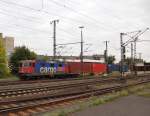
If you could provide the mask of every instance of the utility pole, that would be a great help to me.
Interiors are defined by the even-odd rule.
[[[131,65],[133,62],[133,43],[131,43]]]
[[[131,41],[131,63],[130,68],[132,73],[133,67],[133,43]]]
[[[136,62],[136,45],[137,37],[134,41],[134,59]]]
[[[138,39],[138,37],[136,37],[134,41],[134,68],[135,66],[134,71],[135,75],[137,75],[136,66],[137,59],[136,54],[136,42]]]
[[[81,30],[81,51],[80,56],[81,68],[81,74],[83,77],[83,34],[82,29],[85,27],[81,26],[79,27]]]
[[[105,52],[105,62],[107,66],[107,74],[108,72],[108,45],[109,41],[104,41],[105,43],[106,48],[104,54]]]
[[[121,78],[123,78],[123,66],[124,60],[123,47],[124,47],[123,44],[123,39],[122,38],[124,37],[121,37],[125,34],[124,33],[120,33],[120,39],[121,51],[121,55],[120,68]]]
[[[56,23],[60,22],[58,21],[60,20],[54,20],[49,23],[52,24],[53,24],[53,60],[57,59],[56,58]]]

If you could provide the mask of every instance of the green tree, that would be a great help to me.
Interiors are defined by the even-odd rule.
[[[7,63],[8,65],[7,60],[6,53],[3,43],[2,36],[0,36],[0,77],[5,77],[9,72],[8,66]]]
[[[116,59],[115,60],[115,56],[108,56],[108,64],[113,64]]]
[[[36,55],[37,57],[36,53],[35,53],[31,51],[27,48],[24,46],[20,47],[16,47],[14,52],[11,57],[10,60],[11,69],[13,73],[17,73],[18,72],[19,62],[22,60],[32,60],[36,59]]]

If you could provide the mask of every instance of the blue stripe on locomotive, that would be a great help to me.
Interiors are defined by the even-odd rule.
[[[64,64],[62,63],[53,63],[42,61],[36,61],[35,66],[35,72],[38,73],[57,73],[59,65],[61,64],[62,68],[62,71],[64,71]]]

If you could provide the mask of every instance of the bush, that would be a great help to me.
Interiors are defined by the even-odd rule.
[[[65,111],[61,111],[58,115],[59,116],[68,116],[68,115]]]
[[[3,44],[2,38],[0,38],[0,78],[7,76],[9,74],[9,70],[7,62],[6,52],[4,47]]]
[[[36,54],[35,53],[31,51],[27,48],[24,46],[20,47],[16,47],[15,50],[10,59],[10,65],[12,69],[10,70],[14,73],[17,73],[18,72],[19,62],[22,60],[31,60],[36,59]]]

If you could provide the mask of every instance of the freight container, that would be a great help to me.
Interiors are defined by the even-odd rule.
[[[93,74],[100,74],[105,73],[107,68],[106,64],[96,63],[92,63],[92,70]]]
[[[120,72],[121,68],[120,65],[116,64],[109,64],[108,66],[108,70],[109,72],[118,71]],[[128,66],[127,65],[123,65],[123,70],[124,72],[128,72]]]
[[[67,65],[66,70],[68,73],[77,73],[78,74],[82,72],[83,70],[83,73],[92,73],[92,64],[90,63],[82,63],[82,64],[79,62],[67,62],[66,67]]]
[[[99,63],[87,62],[83,62],[82,66],[80,62],[67,62],[65,68],[65,72],[68,73],[76,73],[80,74],[82,71],[83,69],[83,73],[86,74],[100,74],[105,73],[107,68],[106,65],[106,64]]]

